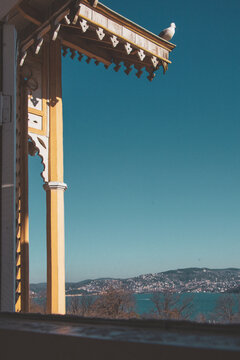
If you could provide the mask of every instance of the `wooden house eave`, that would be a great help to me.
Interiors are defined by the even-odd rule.
[[[19,61],[22,66],[28,53],[37,55],[41,50],[41,46],[44,41],[55,41],[57,37],[61,40],[64,56],[69,51],[71,57],[74,58],[74,51],[78,52],[80,58],[85,55],[89,60],[94,59],[97,63],[102,62],[107,68],[112,63],[118,66],[124,65],[126,74],[129,74],[134,67],[138,70],[137,75],[139,78],[145,68],[148,73],[148,79],[152,81],[157,70],[162,67],[165,74],[170,63],[169,56],[170,52],[174,49],[175,45],[163,39],[121,15],[110,9],[101,3],[97,2],[97,6],[92,6],[92,1],[88,0],[81,0],[77,1],[69,0],[55,2],[42,0],[32,0],[30,4],[24,0],[15,9],[12,18],[18,24],[21,29],[19,32],[19,43],[20,54]]]

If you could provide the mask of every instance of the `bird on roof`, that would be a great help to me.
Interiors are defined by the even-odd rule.
[[[176,27],[175,23],[171,23],[169,27],[160,32],[159,37],[160,37],[168,41],[171,40],[175,33],[175,29]]]

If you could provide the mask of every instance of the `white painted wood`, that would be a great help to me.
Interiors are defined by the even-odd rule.
[[[122,36],[129,41],[133,43],[136,43],[136,33],[135,33],[132,31],[124,27],[122,27]]]
[[[107,27],[109,31],[117,35],[122,36],[122,26],[113,21],[109,19],[108,20],[108,25]]]
[[[28,113],[28,125],[30,128],[39,129],[37,130],[42,130],[42,116],[34,114]]]
[[[136,35],[136,39],[135,41],[136,45],[147,50],[149,50],[148,45],[148,40],[137,34]]]
[[[110,37],[110,39],[113,45],[113,47],[116,47],[117,46],[119,42],[116,36],[112,35],[114,36]]]
[[[127,42],[124,46],[127,53],[129,55],[132,51],[133,50],[130,44],[128,43]]]
[[[54,31],[52,38],[52,39],[54,42],[57,38],[61,25],[62,24],[57,24]]]
[[[146,55],[142,49],[141,48],[138,52],[138,55],[141,61],[143,61]]]
[[[37,42],[36,48],[35,51],[36,56],[40,51],[41,47],[43,43],[43,38],[40,38]]]
[[[156,68],[159,62],[155,56],[154,55],[151,59],[154,66]]]
[[[82,19],[84,20],[80,21],[80,24],[83,32],[86,32],[89,27],[89,25],[88,25],[86,20]]]
[[[99,27],[96,31],[97,35],[100,40],[104,40],[103,39],[105,36],[105,34],[102,28]]]
[[[157,57],[169,59],[168,58],[169,51],[156,44],[154,41],[149,40],[124,26],[119,24],[116,22],[99,13],[94,9],[87,6],[81,3],[79,11],[80,20],[82,16],[82,20],[80,22],[83,31],[87,31],[82,27],[86,25],[87,21],[92,22],[94,26],[98,26],[111,34],[116,37],[119,36],[123,40],[130,43],[127,47],[125,46],[127,53],[129,54],[130,48],[130,44],[140,48],[139,50],[145,51],[151,53]],[[140,58],[144,56],[142,52],[139,54]],[[110,38],[115,48],[115,41],[113,42],[112,38]]]
[[[91,20],[96,23],[106,28],[107,28],[108,24],[108,20],[107,17],[103,16],[103,15],[96,12],[97,11],[92,11],[92,15],[91,13],[92,18]]]
[[[92,20],[92,9],[91,9],[88,7],[82,4],[80,4],[79,13],[79,15],[82,15],[90,20]]]
[[[44,136],[29,132],[28,134],[30,139],[31,139],[35,147],[38,152],[38,154],[42,161],[41,161],[43,165],[43,170],[41,174],[41,176],[45,182],[48,182],[48,176],[49,178],[48,169],[48,162],[49,144],[49,140],[47,136]]]
[[[24,51],[20,59],[20,66],[23,66],[25,59],[27,55],[27,51]]]

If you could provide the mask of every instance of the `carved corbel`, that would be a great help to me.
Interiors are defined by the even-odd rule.
[[[157,56],[152,56],[151,59],[152,62],[154,67],[156,68],[159,63],[159,62],[156,57]]]
[[[79,21],[81,28],[83,32],[86,32],[89,27],[89,25],[88,25],[86,20],[84,19],[83,19]]]
[[[119,42],[116,36],[114,35],[110,37],[110,39],[114,48],[115,47],[117,46]]]
[[[54,25],[54,28],[52,37],[52,41],[55,41],[57,38],[61,25],[59,22],[58,24]]]
[[[96,31],[97,35],[100,41],[101,40],[105,37],[105,34],[102,28],[99,27]]]
[[[140,60],[143,61],[146,56],[145,52],[141,49],[137,52],[137,53]]]
[[[131,43],[126,43],[124,46],[127,53],[129,55],[132,51],[133,50],[130,44]]]
[[[48,138],[45,136],[40,135],[32,133],[30,133],[28,134],[29,138],[33,144],[35,154],[38,150],[38,154],[41,159],[41,163],[42,163],[44,168],[41,174],[41,176],[46,183],[48,180]]]
[[[19,62],[20,67],[22,67],[26,58],[27,54],[27,51],[24,51],[21,55],[20,60],[20,64]]]
[[[40,50],[43,43],[43,38],[41,38],[37,40],[35,52],[36,56],[38,54]]]
[[[71,22],[69,18],[68,19],[68,15],[65,15],[64,19],[66,24],[69,25]]]

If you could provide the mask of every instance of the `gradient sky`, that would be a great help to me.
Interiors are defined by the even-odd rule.
[[[172,62],[165,76],[159,70],[153,82],[148,81],[144,73],[139,80],[133,72],[127,77],[122,68],[116,74],[112,66],[107,71],[102,64],[98,66],[67,57],[63,59],[64,151],[65,181],[69,187],[65,194],[66,281],[76,281],[88,278],[111,277],[127,277],[147,273],[194,266],[215,268],[240,267],[240,99],[239,0],[204,0],[200,1],[184,0],[159,1],[153,0],[103,0],[104,4],[142,26],[157,34],[174,20],[177,27],[173,41],[177,46],[170,56]],[[29,158],[30,173],[30,282],[46,281],[45,194],[39,174],[42,170],[39,157]]]

